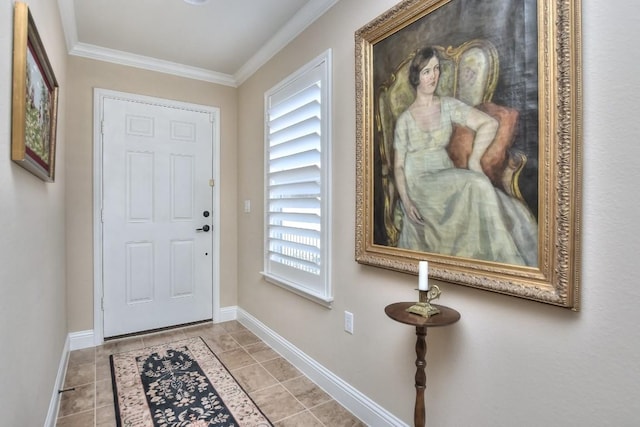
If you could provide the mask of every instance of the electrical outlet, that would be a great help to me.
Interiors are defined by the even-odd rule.
[[[349,333],[353,335],[354,325],[354,317],[353,313],[346,311],[344,313],[344,330]]]

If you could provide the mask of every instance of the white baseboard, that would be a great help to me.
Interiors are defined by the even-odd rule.
[[[372,426],[407,427],[409,426],[317,362],[255,318],[241,308],[237,308],[237,320],[258,336],[330,395],[338,402],[368,425]]]
[[[59,406],[59,399],[60,395],[59,390],[63,389],[70,348],[70,339],[67,337],[61,356],[51,399],[46,419],[44,425],[46,427],[55,427],[57,419]]]
[[[70,343],[69,351],[78,350],[93,347],[97,345],[94,341],[94,330],[85,330],[87,331],[82,331],[70,333],[68,337],[68,340]]]
[[[238,308],[237,306],[229,306],[231,307],[226,307],[220,308],[218,319],[213,323],[218,323],[230,321],[235,320],[237,320],[237,316]]]

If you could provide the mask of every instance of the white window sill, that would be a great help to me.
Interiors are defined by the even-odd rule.
[[[332,307],[333,297],[328,297],[319,295],[281,278],[265,272],[261,272],[266,281],[296,294],[318,304],[330,309]]]

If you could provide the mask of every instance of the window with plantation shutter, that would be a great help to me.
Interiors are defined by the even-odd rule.
[[[322,55],[283,81],[265,94],[266,127],[265,132],[265,245],[264,275],[268,281],[327,305],[331,302],[332,296],[329,279],[329,176],[330,140],[329,136],[330,50]]]

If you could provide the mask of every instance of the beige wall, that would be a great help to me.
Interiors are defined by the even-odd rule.
[[[56,3],[48,0],[33,0],[28,3],[60,87],[56,179],[55,183],[45,183],[10,160],[11,135],[11,118],[13,19],[13,1],[2,0],[0,4],[0,129],[0,361],[0,424],[10,426],[27,425],[34,426],[43,425],[55,387],[55,381],[67,334],[65,292],[65,219],[64,212],[66,153],[65,105],[67,100],[66,89],[66,51]]]
[[[357,264],[354,260],[355,188],[355,164],[354,31],[394,5],[396,0],[368,0],[364,6],[360,0],[342,0],[239,88],[239,168],[238,199],[251,199],[254,211],[239,218],[238,305],[396,416],[412,425],[414,393],[415,330],[386,318],[383,307],[392,302],[414,300],[417,277]],[[584,0],[584,191],[582,312],[576,312],[442,282],[443,295],[440,302],[461,311],[462,320],[454,326],[428,331],[427,414],[429,426],[528,426],[607,425],[628,426],[637,424],[636,401],[640,393],[639,371],[640,331],[637,319],[640,292],[634,267],[640,248],[637,237],[640,201],[633,188],[640,178],[635,163],[640,154],[638,127],[610,125],[635,122],[638,111],[638,57],[626,53],[619,29],[625,28],[624,40],[638,39],[638,2],[618,2],[615,8],[594,0]],[[328,48],[333,48],[333,229],[332,260],[335,303],[330,311],[262,280],[262,249],[258,242],[262,232],[263,168],[263,94],[269,88]],[[355,314],[355,335],[343,333],[343,312],[347,309]]]
[[[236,166],[237,162],[236,133],[237,89],[229,87],[72,56],[69,60],[68,79],[69,102],[67,107],[68,125],[68,145],[66,218],[69,225],[67,234],[68,272],[68,315],[70,331],[93,330],[93,190],[93,89],[98,88],[138,94],[210,106],[219,107],[221,112],[220,171],[221,224],[220,237],[222,250],[220,256],[220,303],[222,307],[236,305],[236,263],[237,201]]]

